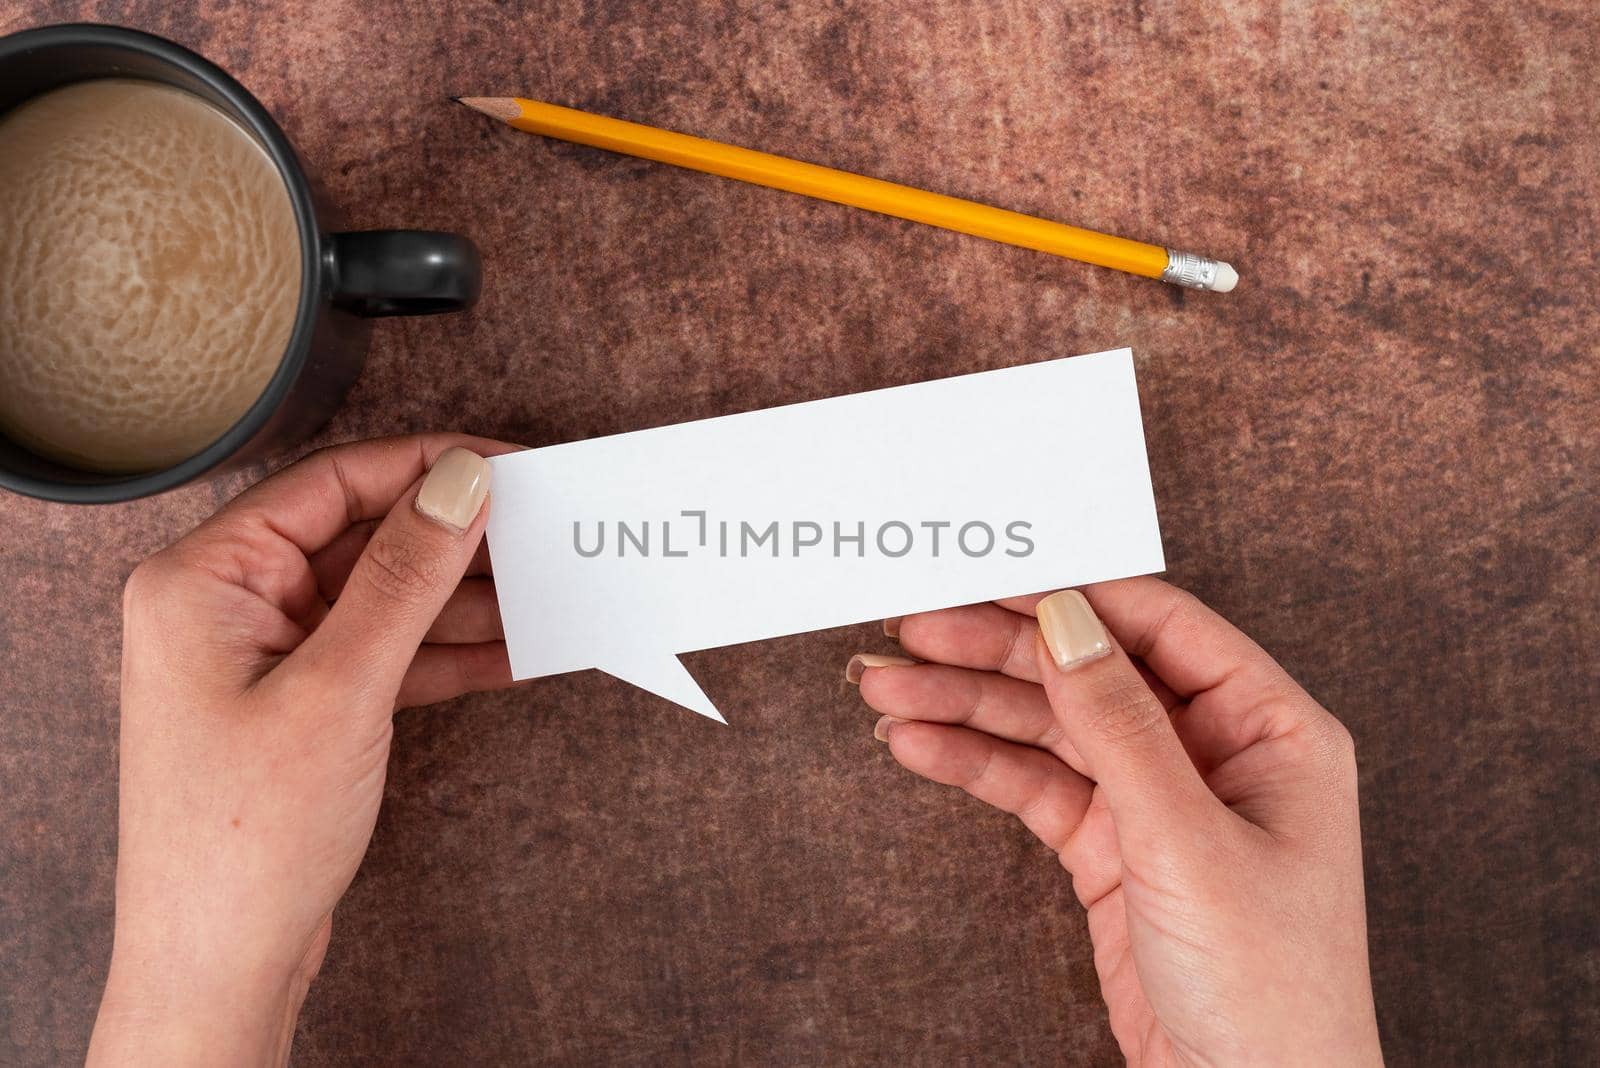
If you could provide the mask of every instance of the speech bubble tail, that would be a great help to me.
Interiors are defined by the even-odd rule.
[[[613,659],[600,667],[602,671],[620,680],[647,691],[724,725],[726,721],[677,657],[672,655],[658,656],[651,658],[642,658],[632,662],[623,662]]]

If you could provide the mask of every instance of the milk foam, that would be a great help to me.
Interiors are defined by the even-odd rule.
[[[169,466],[202,450],[245,413],[271,378],[288,343],[298,304],[301,247],[287,187],[261,147],[227,116],[193,95],[151,82],[110,78],[72,85],[37,97],[0,117],[0,433],[42,455],[74,466],[109,472],[137,472]]]

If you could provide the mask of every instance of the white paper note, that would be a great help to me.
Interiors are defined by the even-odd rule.
[[[594,667],[716,720],[722,718],[675,654],[1161,570],[1164,566],[1130,351],[1121,349],[536,449],[494,458],[488,539],[513,673],[519,680]]]

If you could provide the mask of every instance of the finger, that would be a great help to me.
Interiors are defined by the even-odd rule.
[[[320,450],[250,488],[194,530],[171,550],[176,556],[204,567],[209,573],[255,592],[298,623],[318,607],[318,577],[305,559],[327,545],[352,523],[381,517],[446,447],[466,443],[488,455],[516,450],[514,445],[461,435],[422,435],[360,442]]]
[[[887,743],[894,758],[908,770],[939,783],[958,786],[977,799],[1018,817],[1043,842],[1058,854],[1087,810],[1093,785],[1048,753],[962,727],[882,718],[874,734]]]
[[[996,671],[1029,682],[1039,682],[1040,673],[1034,658],[1037,625],[1034,620],[990,603],[985,603],[907,616],[899,621],[898,638],[903,648],[922,660],[986,671]]]
[[[1129,654],[1142,660],[1176,693],[1186,698],[1226,686],[1230,697],[1244,701],[1298,687],[1277,662],[1252,640],[1188,592],[1153,577],[1140,577],[1084,586],[1082,592],[1107,627]]]
[[[1204,776],[1251,746],[1327,716],[1261,648],[1190,594],[1159,579],[1142,577],[1092,585],[1082,590],[1133,661],[1146,683],[1174,718],[1180,738]],[[1013,612],[1033,612],[1046,593],[1004,599],[995,603]]]
[[[1065,734],[1050,707],[1043,687],[995,673],[858,653],[851,661],[846,678],[859,684],[864,701],[873,711],[903,719],[959,725],[1048,751],[1080,773],[1087,774],[1087,765]],[[1197,735],[1187,709],[1143,666],[1135,662],[1135,667],[1170,716],[1181,741],[1203,775],[1221,763]]]
[[[403,680],[395,703],[397,708],[417,707],[440,702],[468,693],[502,689],[514,685],[505,644],[500,641],[473,644],[455,645],[424,644],[418,650]]]
[[[1262,648],[1191,594],[1155,578],[1134,578],[1085,587],[1084,595],[1118,641],[1191,706],[1183,712],[1186,739],[1204,766],[1216,766],[1258,742],[1303,728],[1331,726],[1331,718]]]
[[[321,604],[315,575],[303,554],[269,529],[242,527],[226,529],[208,525],[210,520],[161,553],[162,558],[178,566],[250,592],[292,623],[309,630]]]
[[[859,675],[860,694],[870,709],[900,719],[968,727],[1003,740],[1048,751],[1081,773],[1084,769],[1078,754],[1067,741],[1040,686],[995,673],[928,663],[910,666],[866,667]]]
[[[319,595],[325,602],[336,599],[356,562],[379,524],[378,520],[367,520],[352,525],[335,537],[333,541],[310,557],[310,565],[315,576]],[[467,576],[492,575],[487,543],[482,542],[465,572]]]
[[[493,580],[481,577],[462,579],[424,638],[426,643],[445,644],[465,644],[500,641],[505,637]]]
[[[1072,875],[1074,890],[1085,909],[1091,908],[1120,885],[1123,874],[1122,860],[1115,824],[1103,790],[1097,788],[1078,826],[1058,854],[1061,865]]]
[[[1016,679],[1038,681],[1038,667],[1029,656],[1022,655],[1024,646],[1031,648],[1036,640],[1037,626],[1033,617],[1019,614],[1020,609],[1031,611],[1048,592],[1000,600],[990,605],[976,605],[885,620],[885,634],[900,639],[903,646],[932,663],[964,664],[976,670],[991,672],[1003,670]],[[1178,709],[1181,699],[1142,663],[1136,663],[1136,668],[1168,713]],[[1081,772],[1084,768],[1071,743],[1064,740],[1051,750]]]
[[[336,599],[378,525],[378,520],[367,520],[353,524],[334,538],[329,544],[309,557],[309,564],[316,577],[319,594],[325,601],[331,602]]]
[[[1171,712],[1184,700],[1129,649],[1129,653],[1141,675],[1167,710]],[[1034,618],[1037,604],[1054,591],[1045,592],[1000,599],[993,603],[1009,611],[1021,614],[1030,619]]]
[[[1127,1063],[1135,1065],[1151,1058],[1142,1056],[1151,1035],[1157,1032],[1157,1022],[1136,966],[1129,929],[1130,920],[1124,890],[1119,884],[1087,909],[1087,925],[1094,950],[1093,959],[1112,1032]]]
[[[485,576],[493,578],[493,569],[487,540],[481,542],[466,570],[466,576]]]
[[[965,727],[1008,741],[1053,753],[1075,771],[1082,772],[1077,753],[1065,739],[1040,686],[994,674],[929,664],[867,668],[859,678],[863,697],[874,710],[897,719]],[[1114,826],[1101,796],[1101,804],[1091,802],[1063,843],[1049,842],[1057,852],[1062,865],[1071,875],[1080,900],[1087,907],[1117,885],[1121,871]]]
[[[1174,730],[1166,712],[1078,591],[1065,589],[1042,600],[1036,605],[1041,634],[1035,654],[1043,669],[1043,685],[1051,705],[1069,740],[1084,758],[1091,776],[1105,792],[1125,856],[1131,860],[1138,849],[1159,851],[1168,844],[1189,839],[1226,810],[1205,785]]]
[[[1145,664],[1140,660],[1130,657],[1140,676],[1161,704],[1171,715],[1183,704],[1183,699],[1179,696]]]
[[[459,434],[430,434],[362,441],[321,449],[241,494],[210,521],[226,524],[258,524],[269,528],[296,545],[307,557],[324,548],[350,525],[386,516],[417,479],[433,467],[439,455],[452,448],[463,448],[483,457],[517,451],[517,445]]]
[[[1049,594],[1042,593],[986,604],[967,606],[893,619],[892,636],[898,638],[904,648],[927,661],[959,665],[985,671],[999,671],[1025,681],[1037,682],[1041,676],[1032,655],[1037,629],[1035,618],[1016,611],[1025,605],[1031,608]],[[1139,669],[1164,707],[1170,711],[1181,703],[1180,697],[1141,663]]]
[[[1051,591],[998,599],[994,603],[1010,611],[1034,618],[1038,602],[1056,591]]]
[[[416,489],[406,491],[373,534],[326,619],[291,657],[329,679],[385,691],[390,705],[426,633],[456,589],[480,541],[486,521],[490,470],[486,460],[463,448],[452,448],[440,454]]]

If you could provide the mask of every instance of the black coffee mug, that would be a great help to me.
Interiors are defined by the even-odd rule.
[[[185,90],[228,114],[261,145],[282,177],[293,206],[302,252],[301,284],[296,321],[277,370],[247,413],[204,451],[165,469],[134,475],[116,475],[77,470],[39,456],[0,435],[0,487],[51,501],[106,504],[163,492],[206,475],[237,469],[307,437],[331,416],[362,369],[372,316],[429,314],[464,309],[476,301],[482,280],[478,252],[467,238],[449,233],[401,230],[333,233],[319,225],[312,187],[285,135],[261,104],[222,69],[179,45],[139,31],[103,25],[60,25],[20,32],[0,39],[0,114],[47,91],[75,82],[107,77],[146,79]]]

